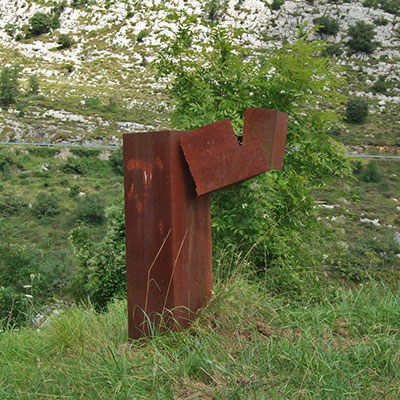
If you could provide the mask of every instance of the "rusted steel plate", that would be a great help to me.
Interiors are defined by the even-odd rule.
[[[129,337],[134,338],[150,335],[164,324],[170,328],[187,327],[194,317],[194,313],[202,306],[212,290],[211,245],[210,195],[197,197],[193,181],[179,144],[180,138],[191,132],[166,131],[123,135],[126,236]]]
[[[247,108],[245,114],[243,137],[243,145],[255,143],[260,144],[267,162],[267,169],[282,169],[286,142],[286,135],[288,123],[288,115],[282,112],[271,110],[251,108]]]
[[[226,119],[195,130],[181,138],[181,145],[187,162],[196,185],[196,191],[199,196],[244,180],[259,174],[267,170],[267,164],[262,150],[258,143],[254,141],[252,143],[240,146],[237,138],[235,135],[230,121]]]

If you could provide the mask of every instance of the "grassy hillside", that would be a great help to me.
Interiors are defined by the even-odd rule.
[[[318,304],[293,304],[270,294],[263,287],[236,275],[228,282],[216,284],[214,298],[189,330],[181,333],[168,332],[151,340],[127,341],[126,302],[117,300],[104,315],[96,313],[90,307],[62,309],[53,314],[44,326],[39,325],[37,330],[23,329],[18,332],[6,332],[0,335],[0,394],[2,399],[32,399],[39,400],[52,398],[81,399],[221,399],[348,399],[396,399],[400,396],[399,335],[400,299],[398,289],[392,290],[381,284],[369,283],[353,289],[337,287],[331,300],[327,298]]]

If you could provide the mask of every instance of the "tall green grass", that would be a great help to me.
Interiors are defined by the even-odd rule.
[[[89,308],[71,307],[52,317],[50,323],[37,331],[29,328],[4,332],[0,336],[0,399],[7,399],[256,399],[397,399],[400,395],[400,362],[399,341],[400,319],[400,292],[391,290],[382,284],[370,283],[355,289],[337,288],[335,301],[326,299],[317,304],[301,305],[270,295],[262,286],[249,282],[242,276],[234,276],[226,283],[217,283],[214,296],[208,306],[202,310],[191,328],[183,332],[165,332],[151,339],[127,340],[126,303],[122,301],[112,303],[106,313],[100,314]]]

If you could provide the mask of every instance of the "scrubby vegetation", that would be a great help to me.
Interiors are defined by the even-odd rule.
[[[351,38],[347,43],[352,52],[363,52],[367,54],[371,53],[379,46],[379,42],[372,40],[376,37],[376,32],[373,25],[365,23],[364,21],[357,21],[355,25],[351,26],[348,30],[348,33]]]
[[[368,104],[366,100],[358,98],[353,98],[355,99],[351,99],[347,102],[346,109],[346,120],[352,123],[363,123],[365,120],[368,114]]]

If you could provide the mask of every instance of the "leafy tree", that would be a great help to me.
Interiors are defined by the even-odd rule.
[[[336,91],[343,83],[338,77],[338,69],[331,59],[321,56],[325,43],[308,41],[308,33],[301,29],[298,39],[293,43],[285,42],[281,48],[275,48],[266,55],[254,56],[254,52],[238,45],[233,33],[216,26],[212,27],[207,31],[196,26],[191,17],[182,20],[175,34],[161,53],[156,64],[159,77],[169,77],[167,91],[175,103],[170,122],[176,128],[191,129],[229,117],[237,134],[242,131],[245,107],[252,107],[276,109],[290,114],[285,165],[283,172],[270,172],[255,179],[214,194],[213,207],[213,230],[214,243],[220,250],[230,244],[237,245],[245,253],[250,252],[249,258],[260,271],[273,266],[292,269],[290,275],[287,270],[276,279],[280,286],[289,277],[298,283],[305,278],[299,278],[297,268],[313,262],[310,251],[306,251],[309,241],[306,237],[315,221],[312,208],[313,200],[309,188],[322,182],[329,177],[350,175],[350,166],[342,148],[328,136],[329,127],[339,118],[334,112],[315,108],[319,103],[338,104],[344,100]]]
[[[15,104],[17,96],[19,95],[19,81],[18,83],[19,75],[19,67],[4,67],[0,74],[0,101],[1,105],[7,107],[12,104]]]
[[[355,25],[349,26],[348,33],[351,38],[347,43],[351,50],[355,52],[363,52],[369,54],[373,52],[378,46],[380,42],[373,41],[374,37],[376,36],[376,32],[373,25],[365,23],[364,21],[358,21]]]
[[[48,16],[48,15],[41,12],[37,12],[29,19],[30,27],[30,31],[33,36],[38,36],[45,33],[48,33],[50,30],[52,22],[51,17]]]

